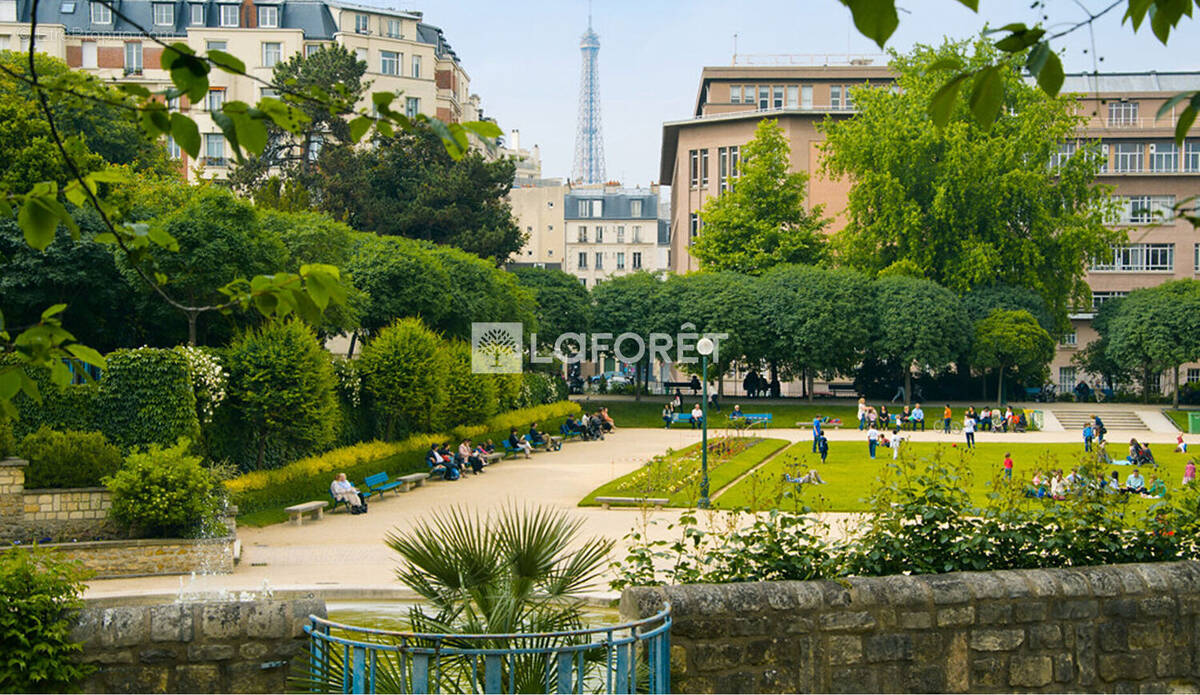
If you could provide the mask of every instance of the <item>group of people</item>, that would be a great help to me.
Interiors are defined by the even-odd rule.
[[[898,423],[894,426],[889,436],[888,430],[877,429],[872,423],[867,430],[868,453],[870,459],[875,459],[878,446],[892,449],[892,459],[898,458],[901,444],[906,437]],[[823,433],[820,438],[824,439]]]
[[[670,428],[671,424],[675,421],[676,409],[682,406],[676,401],[669,402],[664,405],[661,415],[665,428]],[[693,429],[702,428],[704,420],[704,412],[700,403],[695,403],[689,414],[689,423]],[[740,412],[740,406],[735,406],[735,412]]]
[[[743,388],[747,396],[751,398],[766,397],[779,398],[781,391],[781,385],[777,377],[769,381],[755,370],[751,370],[743,380]]]
[[[882,405],[877,409],[866,404],[865,398],[859,398],[857,416],[860,431],[873,427],[883,431],[894,427],[915,430],[919,427],[923,432],[925,428],[925,414],[920,403],[916,403],[914,407],[904,406],[902,412],[890,413],[886,405]]]
[[[964,416],[964,430],[966,418],[975,420],[975,431],[1015,432],[1023,432],[1028,427],[1028,423],[1023,413],[1015,412],[1010,405],[1005,405],[1003,412],[998,408],[990,408],[984,407],[977,411],[973,406],[968,406]],[[949,405],[946,405],[946,412],[950,412]]]
[[[609,415],[607,408],[601,408],[592,414],[582,413],[578,421],[572,416],[568,416],[565,424],[567,433],[578,433],[583,440],[603,440],[606,433],[612,432],[615,428],[615,423]]]
[[[1164,481],[1153,475],[1147,481],[1138,468],[1134,468],[1122,484],[1118,473],[1113,470],[1110,477],[1101,476],[1098,480],[1090,480],[1076,468],[1066,477],[1061,469],[1050,471],[1035,470],[1031,483],[1025,493],[1027,497],[1065,500],[1069,495],[1082,492],[1089,487],[1111,494],[1137,494],[1147,498],[1161,498],[1167,493]],[[1194,480],[1194,462],[1189,462],[1192,478]],[[1185,484],[1189,484],[1187,476],[1185,471]]]

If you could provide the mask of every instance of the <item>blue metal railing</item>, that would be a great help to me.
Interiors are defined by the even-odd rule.
[[[384,692],[409,693],[504,693],[527,692],[560,693],[670,693],[670,604],[665,604],[663,610],[651,617],[617,625],[558,632],[513,634],[445,634],[400,632],[344,625],[311,615],[303,630],[310,636],[308,672],[300,681],[301,687],[316,692],[369,693]]]

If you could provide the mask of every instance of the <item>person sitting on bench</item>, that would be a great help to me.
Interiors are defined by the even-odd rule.
[[[607,407],[602,407],[599,412],[602,422],[603,429],[606,433],[611,432],[615,429],[615,423],[608,413]]]
[[[703,411],[701,408],[700,404],[696,403],[690,413],[690,422],[693,429],[700,428],[703,424]]]
[[[430,448],[425,459],[430,468],[431,475],[440,472],[444,480],[458,480],[460,477],[460,468],[454,464],[451,458],[438,449],[436,444],[431,443]]]
[[[482,459],[474,454],[470,439],[464,439],[459,445],[456,457],[456,464],[460,466],[460,470],[465,470],[464,465],[470,465],[474,475],[478,475],[482,470]]]
[[[565,422],[567,432],[582,433],[586,432],[586,428],[572,416],[568,415]]]
[[[331,492],[337,500],[345,502],[349,507],[351,514],[362,514],[367,512],[367,504],[361,497],[355,486],[347,480],[346,474],[344,473],[338,473],[330,487]]]
[[[526,458],[530,458],[532,451],[532,446],[520,436],[518,435],[515,427],[510,428],[510,434],[507,440],[508,445],[513,449],[523,451]]]

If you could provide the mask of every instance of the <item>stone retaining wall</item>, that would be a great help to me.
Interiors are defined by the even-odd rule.
[[[310,614],[326,616],[324,600],[312,598],[305,599],[175,603],[160,605],[87,606],[82,610],[72,637],[83,644],[82,660],[99,668],[83,685],[84,692],[111,693],[266,693],[287,692],[287,676],[291,661],[302,653],[307,639],[302,629]]]
[[[116,526],[108,520],[108,512],[111,507],[111,494],[106,488],[75,488],[71,489],[39,489],[23,491],[23,527],[30,536],[36,538],[48,536],[62,538],[69,536],[82,536],[91,538],[112,535],[117,532]]]
[[[235,562],[234,551],[236,536],[232,534],[221,538],[185,539],[143,539],[46,544],[39,547],[56,551],[61,558],[76,561],[93,572],[95,579],[157,575],[182,575],[194,572],[227,574],[233,571]]]
[[[849,579],[844,581],[780,582],[681,586],[626,589],[620,602],[623,618],[651,616],[670,600],[675,618],[672,633],[672,689],[684,692],[957,692],[1031,691],[1150,692],[1200,690],[1200,562],[1074,568]]]

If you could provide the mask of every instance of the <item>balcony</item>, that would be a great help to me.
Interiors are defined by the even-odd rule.
[[[200,166],[208,168],[226,168],[229,164],[229,158],[225,157],[215,157],[209,156],[200,159]]]

